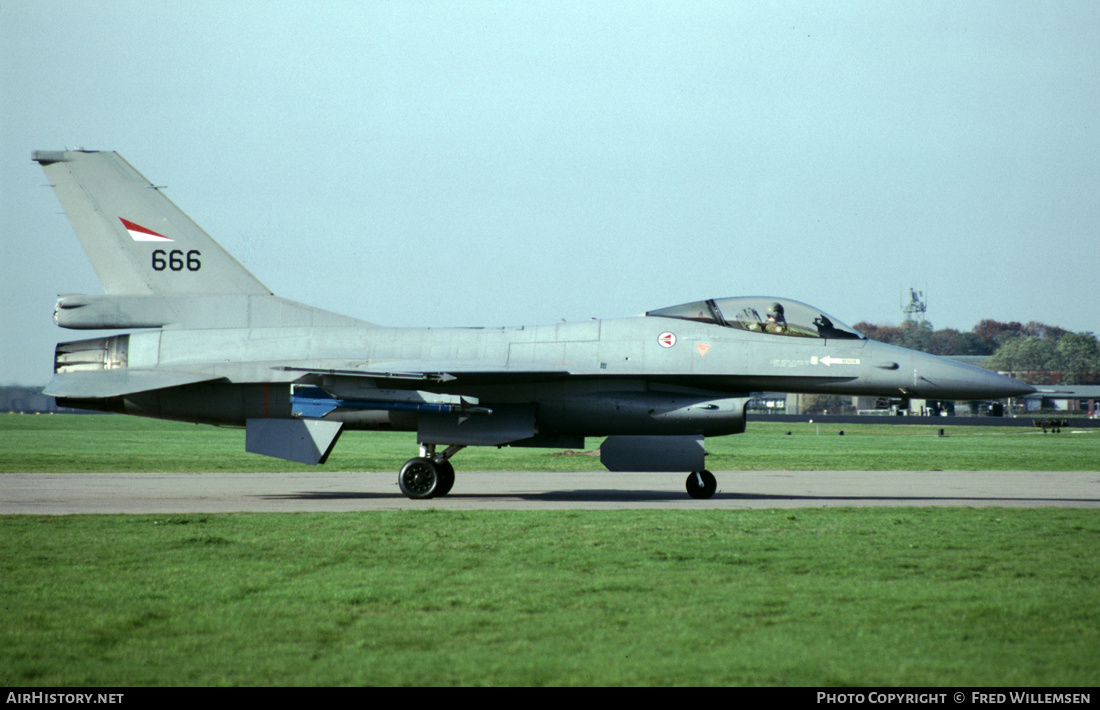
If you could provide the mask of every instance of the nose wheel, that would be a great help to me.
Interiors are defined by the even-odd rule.
[[[717,483],[713,474],[706,470],[703,470],[690,473],[686,480],[686,488],[689,495],[695,499],[710,499],[716,491],[717,487]]]

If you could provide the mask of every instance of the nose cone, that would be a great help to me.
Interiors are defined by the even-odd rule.
[[[912,394],[929,399],[962,400],[995,399],[1025,395],[1037,391],[1033,387],[1008,377],[977,367],[934,356],[915,357],[913,390]]]

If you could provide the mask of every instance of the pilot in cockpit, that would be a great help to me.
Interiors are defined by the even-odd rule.
[[[771,304],[767,312],[767,322],[765,325],[765,331],[769,333],[778,334],[783,334],[787,332],[787,325],[782,304],[776,302]]]

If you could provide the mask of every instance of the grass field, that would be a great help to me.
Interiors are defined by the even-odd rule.
[[[1100,677],[1100,520],[1095,509],[919,508],[668,511],[415,511],[325,514],[0,517],[0,675],[8,686],[258,685],[661,685],[1096,686]],[[752,423],[746,435],[708,441],[713,470],[806,468],[1098,470],[1100,435],[955,428],[869,425],[837,427]],[[0,463],[3,471],[251,471],[305,468],[243,453],[243,432],[110,416],[0,416]],[[339,470],[395,470],[416,445],[412,434],[352,434],[343,438],[327,467]],[[598,460],[538,450],[471,449],[455,459],[465,469],[597,469]]]
[[[1100,429],[1087,429],[1079,433],[1043,434],[1040,430],[1016,427],[916,426],[875,424],[841,425],[799,423],[751,422],[745,434],[707,439],[707,468],[717,470],[1100,470]],[[315,470],[309,467],[244,452],[244,430],[108,415],[0,415],[0,472],[182,472]],[[405,432],[348,432],[342,436],[324,469],[338,471],[397,471],[403,462],[417,454],[416,434]],[[458,470],[602,470],[597,457],[562,454],[555,450],[470,447],[452,459]],[[600,439],[588,439],[589,448],[597,447]],[[947,436],[936,436],[941,427]]]
[[[8,685],[376,685],[509,684],[532,685],[682,684],[941,686],[1016,685],[1095,686],[1100,679],[1100,612],[1098,604],[1100,521],[1092,509],[911,509],[775,511],[459,512],[437,510],[369,513],[275,515],[11,517],[1,520],[0,668]]]

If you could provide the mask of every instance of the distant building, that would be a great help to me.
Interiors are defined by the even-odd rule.
[[[1048,410],[1085,413],[1094,417],[1100,417],[1100,385],[1036,385],[1037,392],[1024,398],[1028,411]]]
[[[785,393],[753,393],[753,394],[747,406],[747,412],[755,414],[780,414],[795,413],[787,410],[789,396]]]

